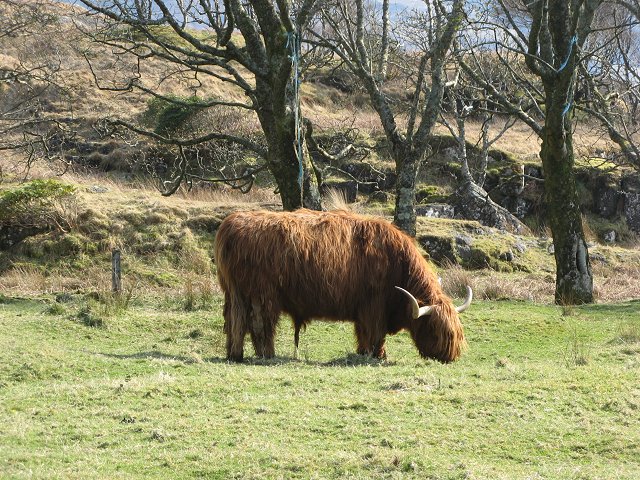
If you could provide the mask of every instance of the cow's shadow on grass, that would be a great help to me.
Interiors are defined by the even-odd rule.
[[[224,357],[209,357],[199,358],[181,355],[174,355],[161,352],[162,351],[153,350],[127,354],[123,354],[99,352],[94,352],[94,354],[110,358],[122,360],[157,360],[182,363],[186,364],[207,363],[219,364],[226,363],[239,366],[273,366],[291,364],[296,363],[306,365],[329,367],[344,367],[375,366],[382,367],[395,365],[395,362],[379,359],[366,355],[361,355],[354,353],[348,353],[342,357],[338,357],[328,361],[322,361],[298,358],[286,356],[278,356],[269,359],[250,356],[245,358],[242,363],[230,362]]]
[[[209,359],[198,360],[197,358],[180,355],[173,355],[154,350],[153,351],[149,351],[127,354],[123,354],[99,352],[94,352],[94,354],[109,358],[124,360],[158,360],[171,361],[189,364],[208,362]],[[212,359],[214,362],[216,359]]]
[[[395,365],[395,362],[391,362],[387,360],[383,360],[366,355],[361,355],[354,353],[348,353],[342,357],[338,357],[328,361],[313,360],[306,358],[299,358],[283,356],[277,356],[271,359],[267,359],[256,357],[246,357],[240,365],[261,365],[268,366],[295,363],[305,365],[309,365],[327,367],[346,367],[369,366],[390,366]],[[226,359],[212,359],[212,361],[219,362],[219,361],[226,362]]]

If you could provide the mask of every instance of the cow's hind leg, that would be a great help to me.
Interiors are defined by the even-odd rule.
[[[362,312],[359,316],[355,324],[355,330],[358,344],[357,349],[357,353],[361,355],[369,355],[381,359],[386,358],[385,340],[386,336],[386,326],[383,315],[379,312],[383,310],[377,306],[372,304],[371,307]]]
[[[252,304],[251,327],[250,329],[251,337],[255,352],[257,357],[271,358],[275,356],[275,339],[276,327],[280,312],[275,309],[271,301],[257,301]]]
[[[239,362],[243,361],[243,349],[245,336],[248,330],[249,324],[249,310],[246,304],[238,297],[225,293],[225,301],[223,314],[225,319],[224,326],[224,332],[226,335],[226,345],[227,359],[232,361]]]

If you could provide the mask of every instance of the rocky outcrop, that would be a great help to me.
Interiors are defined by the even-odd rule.
[[[15,245],[25,239],[32,236],[46,232],[50,230],[48,227],[41,227],[29,226],[29,227],[10,225],[0,226],[0,249],[7,249]]]
[[[631,230],[637,233],[640,233],[640,193],[630,193],[624,192],[624,214],[628,225]]]
[[[479,222],[483,225],[518,234],[527,233],[529,230],[525,225],[506,209],[494,202],[484,190],[474,183],[467,183],[457,190],[454,196],[455,200],[455,204],[456,218],[475,220]]]
[[[428,254],[430,259],[437,264],[443,266],[450,264],[456,264],[469,269],[478,269],[489,268],[499,271],[511,271],[515,270],[530,271],[523,256],[528,249],[525,240],[517,240],[513,242],[514,237],[509,234],[501,234],[495,229],[481,227],[475,231],[473,235],[464,233],[442,234],[424,234],[418,235],[417,240]],[[494,242],[487,242],[483,237],[500,236],[502,241]]]
[[[369,164],[362,162],[355,162],[345,165],[343,168],[346,172],[353,176],[360,184],[359,188],[362,193],[368,194],[378,190],[393,190],[397,177],[396,173],[390,170],[385,169],[384,171],[378,170]]]

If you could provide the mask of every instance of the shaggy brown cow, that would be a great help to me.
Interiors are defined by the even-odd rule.
[[[418,251],[413,240],[385,220],[369,218],[345,212],[321,212],[299,210],[295,212],[238,212],[227,217],[220,226],[215,240],[215,254],[219,282],[225,296],[224,310],[227,356],[232,361],[242,361],[245,335],[250,333],[256,356],[273,357],[276,326],[282,311],[292,316],[298,337],[299,328],[314,318],[354,321],[359,354],[368,354],[381,358],[385,356],[385,336],[407,329],[421,355],[447,362],[457,359],[464,344],[464,333],[457,314],[469,306],[472,294],[470,288],[464,305],[456,308],[443,292],[436,276]]]

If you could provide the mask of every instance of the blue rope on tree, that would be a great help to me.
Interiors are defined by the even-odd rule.
[[[300,65],[299,65],[301,46],[300,45],[300,37],[295,31],[287,32],[287,39],[286,48],[290,51],[289,58],[290,58],[293,72],[293,78],[292,82],[293,86],[294,104],[294,117],[296,133],[296,139],[294,145],[298,160],[299,166],[298,182],[302,193],[303,187],[303,153],[302,144],[303,144],[300,108]]]
[[[569,50],[566,58],[556,71],[560,73],[568,64],[571,57],[573,48],[574,46],[577,42],[577,36],[575,35],[571,38],[569,46]]]
[[[570,41],[568,54],[566,58],[558,68],[557,73],[560,73],[568,64],[572,55],[574,45],[576,45],[577,41],[577,36],[574,34]],[[562,113],[563,118],[569,111],[573,103],[573,98],[570,98],[565,106]],[[570,92],[570,97],[573,95]]]

